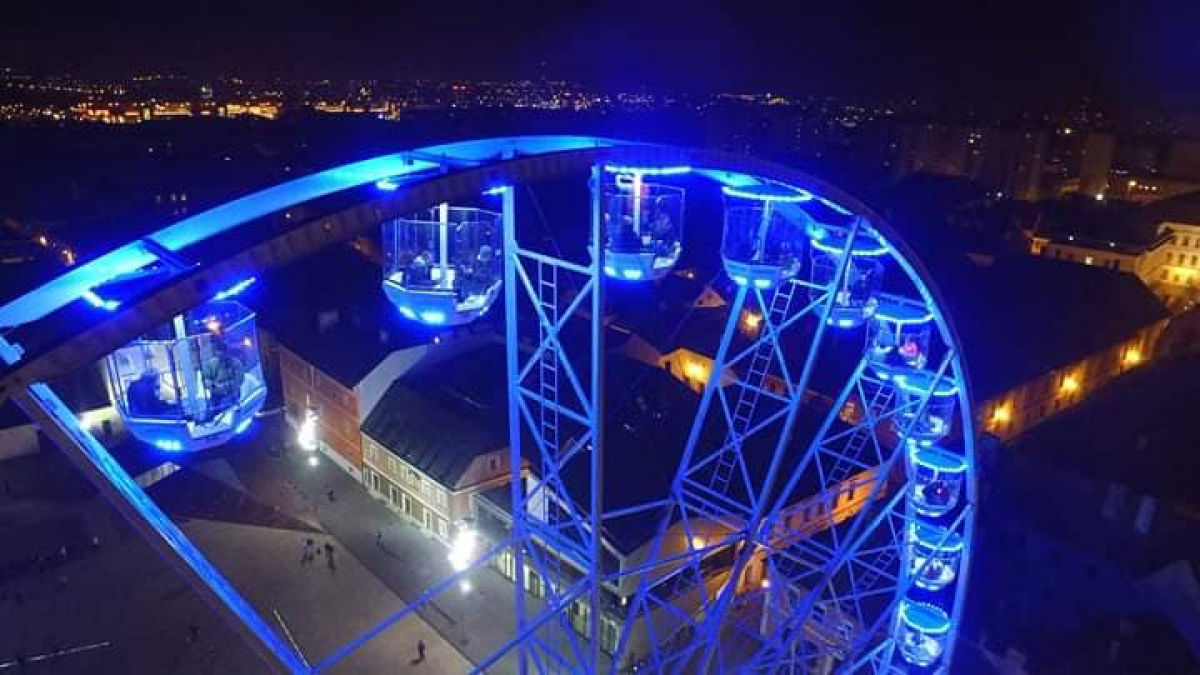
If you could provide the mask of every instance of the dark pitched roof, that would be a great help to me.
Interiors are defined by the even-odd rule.
[[[983,266],[961,259],[934,267],[931,272],[946,299],[950,313],[959,331],[977,400],[983,401],[1046,372],[1073,363],[1125,340],[1141,329],[1170,315],[1162,303],[1137,277],[1127,273],[1035,256],[999,256]]]
[[[1200,427],[1194,421],[1195,402],[1200,398],[1200,357],[1188,356],[1154,363],[1126,374],[1086,399],[1082,404],[1034,428],[1015,442],[1014,449],[1035,452],[1038,458],[1052,465],[1102,481],[1125,484],[1138,493],[1200,506],[1196,487],[1200,482],[1200,456],[1195,451],[1200,445]]]
[[[331,248],[270,273],[242,297],[243,301],[257,310],[259,325],[273,334],[285,347],[348,387],[353,387],[392,351],[429,342],[435,334],[433,330],[401,318],[382,292],[380,267],[347,246]]]
[[[1143,210],[1143,214],[1146,221],[1155,224],[1167,221],[1178,222],[1188,224],[1200,225],[1200,191],[1195,191],[1155,202],[1146,206]]]
[[[422,373],[393,383],[361,425],[362,431],[386,449],[446,487],[454,488],[473,459],[480,454],[497,451],[507,445],[503,390],[504,354],[501,346],[489,345],[431,367]],[[471,384],[473,375],[482,386],[466,390],[460,385]],[[490,363],[499,371],[499,379],[487,369]],[[498,383],[500,396],[495,393]]]

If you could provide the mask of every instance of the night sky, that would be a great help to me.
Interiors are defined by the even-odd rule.
[[[996,2],[969,0],[936,3],[895,0],[819,2],[589,2],[355,1],[317,3],[264,1],[179,3],[161,1],[152,3],[7,2],[0,25],[0,65],[87,75],[125,75],[135,70],[170,69],[196,75],[240,74],[251,77],[390,77],[468,78],[563,77],[602,87],[668,87],[692,90],[766,89],[871,96],[916,94],[981,103],[1003,99],[1055,104],[1089,94],[1103,103],[1200,107],[1200,0]]]

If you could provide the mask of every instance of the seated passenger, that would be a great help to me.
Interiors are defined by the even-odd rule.
[[[160,398],[158,394],[158,376],[152,371],[148,370],[142,372],[138,379],[131,381],[126,387],[126,397],[127,407],[131,416],[136,417],[157,417],[167,414],[172,410],[172,406]]]

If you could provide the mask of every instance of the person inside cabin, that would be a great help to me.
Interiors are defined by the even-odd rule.
[[[127,404],[130,414],[135,417],[156,417],[161,416],[171,411],[172,406],[159,396],[159,380],[157,372],[151,368],[147,368],[135,379],[129,382],[126,388],[126,396]]]

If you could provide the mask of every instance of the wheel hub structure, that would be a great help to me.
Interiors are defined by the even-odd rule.
[[[946,306],[916,254],[869,208],[826,182],[777,164],[718,152],[590,137],[528,136],[453,143],[361,161],[283,183],[206,211],[115,249],[0,307],[2,392],[16,400],[129,520],[279,672],[326,672],[366,642],[503,557],[512,570],[512,637],[475,662],[477,672],[883,673],[948,671],[965,600],[977,488],[974,420],[965,360]],[[397,307],[398,320],[452,325],[502,313],[507,350],[510,524],[504,536],[485,537],[463,522],[452,538],[445,577],[371,630],[310,662],[279,635],[130,478],[45,382],[105,358],[125,375],[126,408],[161,417],[157,372],[173,373],[173,401],[236,401],[262,395],[257,361],[255,335],[229,337],[217,326],[187,328],[179,317],[224,300],[272,268],[382,229],[385,260],[380,287]],[[606,380],[606,295],[617,284],[639,285],[650,303],[664,278],[692,259],[719,267],[727,318],[696,387],[694,420],[676,448],[607,442],[609,390],[626,383]],[[518,211],[518,191],[544,180],[576,178],[591,192],[590,219],[577,225],[586,244],[564,254]],[[172,323],[208,351],[167,342],[152,356],[114,358]],[[648,452],[672,466],[658,494],[628,490]],[[696,204],[724,204],[720,237],[696,236]],[[721,242],[710,252],[690,250],[693,240]]]

